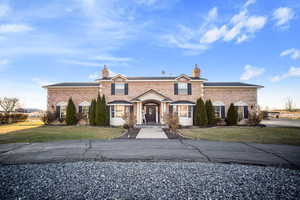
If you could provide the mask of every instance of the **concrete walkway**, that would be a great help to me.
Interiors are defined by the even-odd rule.
[[[14,164],[37,163],[69,162],[76,161],[87,161],[91,160],[104,161],[176,161],[182,162],[186,161],[195,162],[230,163],[249,164],[293,168],[300,169],[300,146],[263,144],[247,143],[219,142],[199,140],[173,140],[159,139],[119,140],[87,140],[65,141],[46,143],[27,143],[5,144],[0,144],[0,164]]]
[[[138,134],[136,138],[139,139],[167,139],[167,137],[163,130],[161,129],[163,128],[141,128],[141,129]]]

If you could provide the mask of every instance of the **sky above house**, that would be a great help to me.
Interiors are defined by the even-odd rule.
[[[6,96],[19,98],[23,107],[40,108],[46,109],[46,91],[40,87],[51,83],[74,81],[95,81],[105,63],[113,73],[119,73],[129,76],[160,76],[162,71],[167,75],[191,74],[192,69],[195,64],[199,64],[201,71],[201,76],[211,81],[238,81],[262,85],[266,87],[259,90],[258,102],[264,108],[284,108],[287,97],[293,98],[295,104],[300,108],[300,20],[299,16],[300,4],[299,0],[155,0],[49,0],[45,1],[31,0],[0,0],[0,97]]]

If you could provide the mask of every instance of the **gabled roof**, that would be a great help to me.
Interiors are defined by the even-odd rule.
[[[204,87],[250,87],[259,88],[263,88],[263,86],[259,85],[245,83],[239,82],[204,82]]]
[[[174,79],[177,80],[181,78],[184,78],[188,80],[192,80],[190,79],[192,78],[184,74],[181,75]]]
[[[160,93],[153,89],[151,89],[138,96],[132,99],[131,101],[142,101],[138,98],[140,98],[145,95],[149,93],[154,93],[164,98],[162,101],[173,101],[171,99]]]
[[[106,103],[109,105],[115,105],[119,104],[126,105],[132,105],[132,103],[128,101],[122,100],[116,100]]]
[[[63,83],[59,83],[43,86],[43,88],[56,87],[98,87],[99,85],[99,83],[95,82],[61,82]]]
[[[140,80],[168,80],[174,80],[179,77],[178,76],[174,77],[176,76],[155,76],[151,77],[126,77],[128,81],[129,80],[133,81]],[[207,79],[203,78],[187,76],[185,76],[191,79],[192,80],[207,81]],[[112,79],[114,77],[105,77],[107,78],[96,79],[101,81],[102,80],[107,81]]]

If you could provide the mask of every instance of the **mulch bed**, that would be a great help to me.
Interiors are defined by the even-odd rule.
[[[167,135],[168,139],[184,139],[186,138],[181,135],[177,133],[171,132],[170,129],[166,128],[163,128],[164,133]]]
[[[136,139],[136,137],[138,134],[140,130],[140,128],[135,128],[127,130],[127,132],[121,136],[115,139]]]

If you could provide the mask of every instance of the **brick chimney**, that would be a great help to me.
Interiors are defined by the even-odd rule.
[[[193,70],[192,71],[192,77],[200,78],[200,73],[201,71],[198,64],[195,64],[195,66]]]
[[[108,78],[109,76],[109,71],[107,67],[107,65],[104,65],[103,69],[102,70],[102,78]]]

